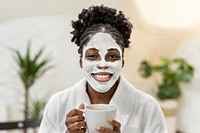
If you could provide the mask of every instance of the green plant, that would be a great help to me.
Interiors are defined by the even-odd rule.
[[[25,90],[25,94],[24,115],[25,120],[29,119],[28,118],[29,106],[29,91],[31,87],[35,82],[36,80],[42,76],[45,72],[51,68],[53,67],[51,66],[49,66],[50,58],[46,58],[40,59],[42,58],[41,56],[44,50],[44,48],[41,48],[32,59],[31,57],[30,48],[31,44],[31,40],[30,42],[29,40],[27,50],[26,49],[26,54],[23,56],[18,50],[14,50],[15,54],[16,54],[15,58],[18,66],[19,68],[19,75],[22,82]]]
[[[161,58],[160,61],[161,61],[160,64],[156,65],[152,65],[149,61],[145,60],[141,62],[139,69],[139,71],[142,76],[142,77],[147,78],[153,75],[153,73],[160,73],[162,78],[160,83],[158,85],[158,91],[157,96],[160,100],[169,99],[176,99],[180,97],[181,96],[180,83],[183,82],[187,83],[190,82],[193,76],[194,70],[192,66],[185,60],[181,58],[176,58],[172,59],[166,58]]]
[[[29,118],[32,119],[41,119],[43,110],[44,110],[46,103],[46,99],[36,99],[32,101],[31,104],[32,105],[30,109]]]

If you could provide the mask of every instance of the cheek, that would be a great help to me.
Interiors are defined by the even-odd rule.
[[[111,62],[108,63],[108,64],[112,69],[117,70],[121,69],[122,67],[122,61],[120,60],[119,61]]]
[[[94,67],[95,66],[94,62],[91,62],[86,60],[82,60],[82,68],[86,71],[91,71]]]

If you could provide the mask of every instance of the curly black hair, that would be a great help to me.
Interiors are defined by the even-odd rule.
[[[71,41],[81,47],[82,36],[87,29],[95,25],[109,25],[114,28],[115,30],[121,34],[123,42],[123,47],[127,48],[129,45],[130,41],[129,41],[132,29],[132,25],[125,16],[122,11],[117,12],[117,10],[112,8],[106,7],[103,5],[99,6],[92,6],[87,9],[83,9],[81,13],[79,14],[78,19],[77,21],[72,21],[72,27],[75,29],[70,33],[73,35]],[[80,54],[80,51],[79,52]]]

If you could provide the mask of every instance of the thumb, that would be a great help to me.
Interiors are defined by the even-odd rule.
[[[85,107],[85,106],[82,102],[79,106],[79,109],[84,109]]]

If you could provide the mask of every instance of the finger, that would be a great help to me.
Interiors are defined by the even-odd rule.
[[[66,133],[70,133],[68,132],[73,133],[85,133],[86,132],[86,128],[80,128],[82,129],[77,129],[73,131],[67,130]]]
[[[77,122],[84,121],[85,117],[81,115],[75,115],[77,116],[67,117],[65,124],[67,125]]]
[[[117,121],[113,119],[108,119],[108,123],[110,123],[114,128],[115,133],[116,132],[120,132],[120,130],[121,124]]]
[[[85,119],[82,115],[83,112],[77,109],[75,109],[71,110],[66,116],[66,120],[65,123],[68,128],[68,125],[72,124],[77,121],[83,121]]]
[[[86,132],[86,128],[82,128],[78,130],[74,133],[85,133]]]
[[[82,102],[79,106],[79,109],[84,109],[85,107],[85,106]]]
[[[82,115],[84,113],[80,110],[78,109],[74,109],[70,111],[67,115],[67,117],[71,117],[75,115]]]
[[[70,133],[68,132],[73,133],[85,133],[86,131],[86,129],[84,128],[80,129],[79,129],[72,131],[67,130],[66,133]]]
[[[78,130],[76,131],[84,129],[85,125],[86,127],[86,122],[84,121],[79,121],[81,122],[76,122],[72,124],[69,125],[68,128],[69,131],[73,131]]]
[[[98,132],[103,133],[113,133],[114,132],[113,129],[106,128],[104,127],[99,126],[95,128]]]

